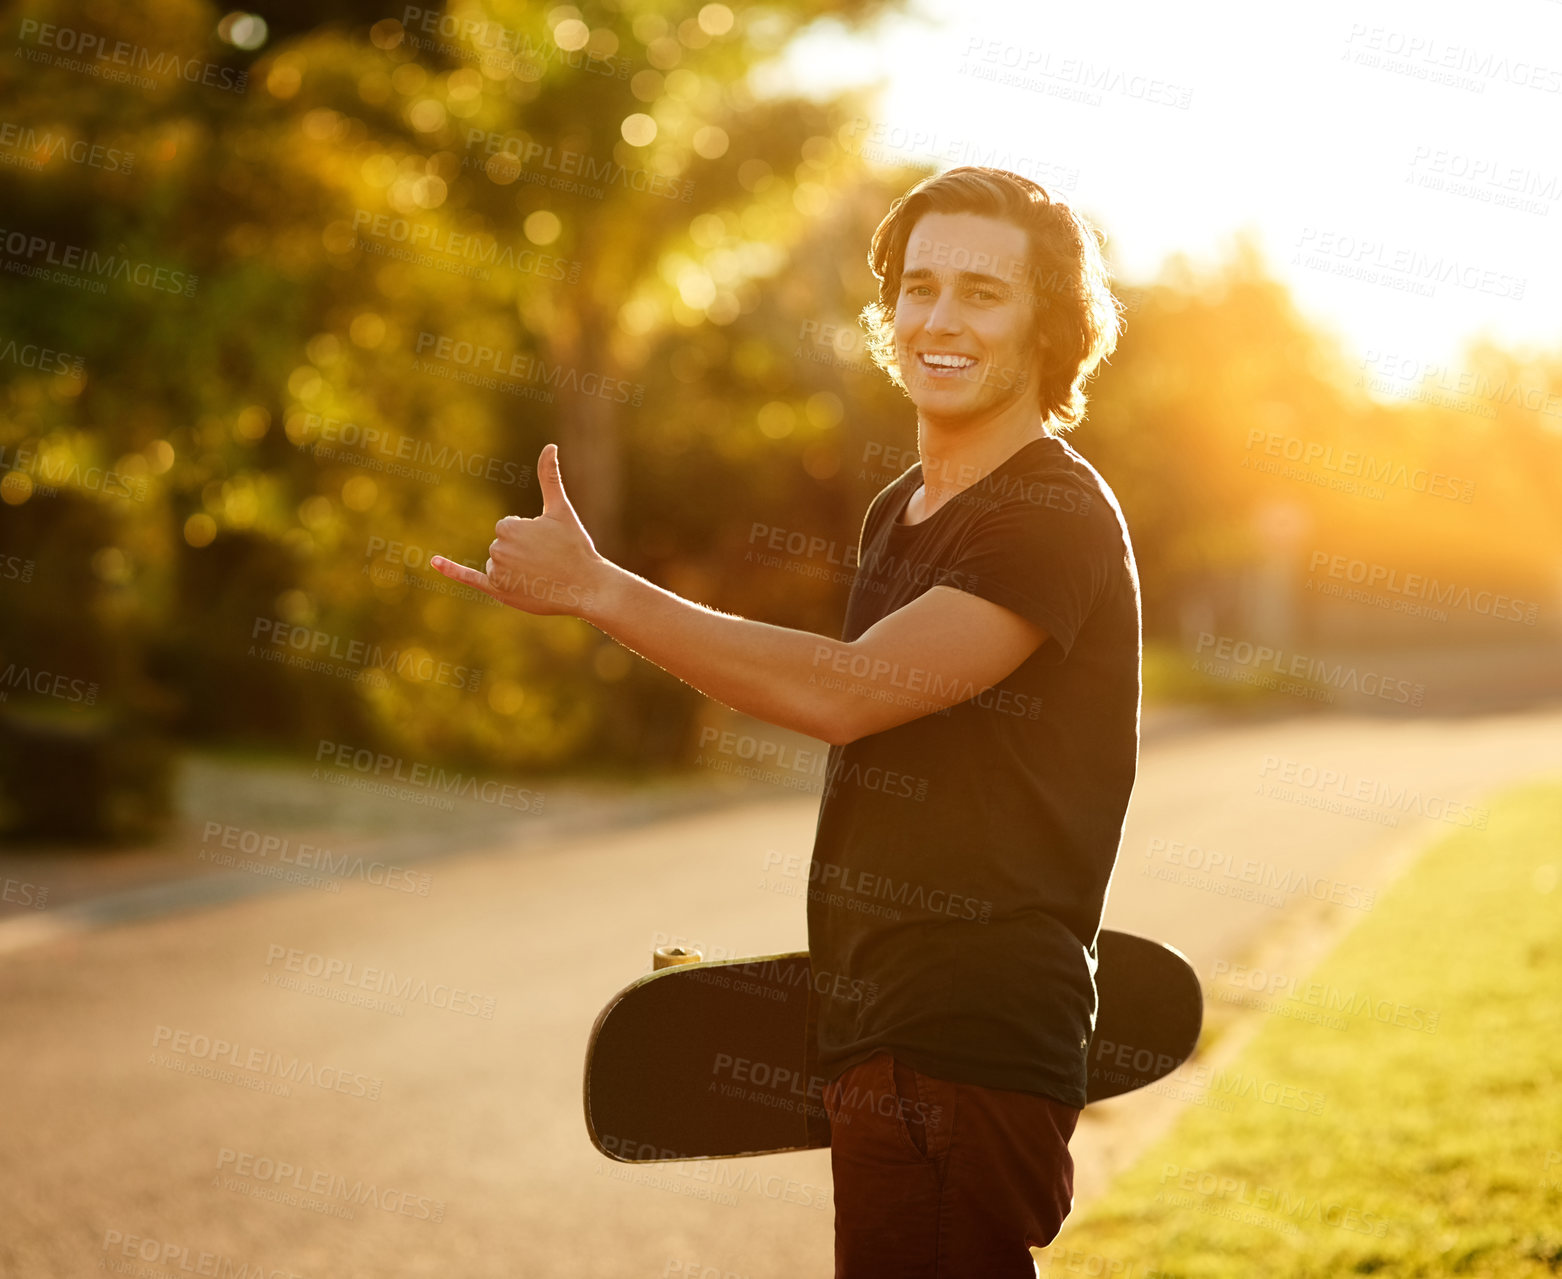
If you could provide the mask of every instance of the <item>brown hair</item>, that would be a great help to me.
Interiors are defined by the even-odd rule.
[[[904,390],[894,343],[894,324],[906,246],[914,226],[925,213],[973,212],[1006,220],[1026,231],[1028,244],[1027,296],[1031,298],[1038,354],[1037,399],[1050,434],[1061,434],[1082,420],[1085,408],[1084,383],[1115,349],[1121,326],[1121,305],[1112,293],[1101,249],[1102,237],[1087,221],[1032,180],[1006,170],[962,165],[921,181],[896,200],[873,234],[867,261],[879,283],[879,299],[865,307],[860,316],[868,332],[867,347],[874,361]]]

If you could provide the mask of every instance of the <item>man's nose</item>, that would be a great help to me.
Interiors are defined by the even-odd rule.
[[[951,292],[944,290],[936,300],[928,316],[925,327],[931,332],[946,333],[957,332],[962,326],[958,301]]]

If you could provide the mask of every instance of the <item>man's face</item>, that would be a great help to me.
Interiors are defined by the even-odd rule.
[[[922,415],[956,419],[982,414],[1021,395],[1034,396],[1036,356],[1025,230],[1010,222],[980,213],[926,213],[914,226],[907,242],[894,328],[901,375],[910,396]]]

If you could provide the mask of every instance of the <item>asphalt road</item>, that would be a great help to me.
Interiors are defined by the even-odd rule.
[[[7,1112],[0,1129],[0,1274],[43,1278],[100,1270],[139,1275],[259,1274],[607,1279],[664,1275],[793,1279],[830,1274],[832,1209],[827,1152],[710,1164],[630,1168],[605,1161],[587,1142],[581,1112],[581,1053],[595,1013],[614,991],[647,969],[652,945],[670,940],[700,943],[711,957],[804,947],[803,880],[784,869],[788,853],[807,858],[818,800],[777,784],[753,804],[542,844],[500,834],[483,850],[411,865],[428,894],[349,878],[335,891],[304,888],[36,940],[0,955],[0,1070]],[[1164,732],[1146,744],[1106,922],[1178,944],[1205,976],[1250,954],[1291,920],[1366,918],[1402,850],[1474,818],[1488,789],[1525,777],[1562,774],[1562,710],[1496,717],[1402,720],[1312,716]],[[415,978],[428,992],[395,1008],[360,1006],[286,984],[289,952]],[[1134,1135],[1091,1109],[1075,1140],[1083,1184],[1101,1149],[1132,1147]],[[278,1057],[311,1064],[283,1096],[263,1066]],[[1339,787],[1372,800],[1349,811],[1329,811]],[[337,977],[329,991],[369,997]]]

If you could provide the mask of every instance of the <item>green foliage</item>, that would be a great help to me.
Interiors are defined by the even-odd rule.
[[[481,564],[498,518],[540,509],[531,471],[543,443],[556,440],[575,503],[604,553],[683,594],[746,615],[825,632],[838,628],[866,501],[916,458],[913,409],[867,358],[855,317],[874,292],[865,259],[870,231],[919,172],[865,170],[858,151],[865,101],[765,97],[748,77],[818,17],[865,23],[886,6],[837,0],[685,8],[637,0],[570,10],[499,2],[433,10],[324,10],[253,55],[222,42],[218,9],[200,0],[33,2],[16,16],[0,66],[4,292],[0,292],[0,670],[44,670],[100,685],[102,704],[162,731],[304,749],[333,738],[431,760],[534,769],[667,758],[684,747],[699,698],[578,622],[504,612],[426,568],[433,552]],[[1092,384],[1092,410],[1074,440],[1117,488],[1136,543],[1150,634],[1172,633],[1188,593],[1259,555],[1254,525],[1270,502],[1300,503],[1337,543],[1453,557],[1495,589],[1509,578],[1550,581],[1561,516],[1551,495],[1562,469],[1555,418],[1503,401],[1490,418],[1428,401],[1390,410],[1368,399],[1328,340],[1308,325],[1250,250],[1206,279],[1178,262],[1135,298],[1119,353]],[[1373,503],[1250,469],[1254,429],[1440,467],[1478,482],[1481,506],[1441,505],[1402,491]],[[1543,389],[1562,384],[1557,362],[1480,350],[1483,367]],[[62,52],[86,39],[131,52],[129,65]]]
[[[839,405],[791,413],[802,425],[791,441],[756,428],[760,407],[804,402],[762,291],[832,200],[848,158],[829,140],[839,106],[755,98],[743,76],[816,15],[870,18],[877,6],[801,2],[733,15],[719,4],[685,17],[654,3],[593,10],[587,26],[520,4],[328,24],[284,40],[248,65],[243,93],[224,88],[249,58],[216,39],[218,9],[179,3],[31,7],[21,50],[57,50],[81,35],[144,50],[147,76],[120,84],[53,57],[0,62],[20,163],[1,172],[10,224],[47,243],[43,259],[144,264],[166,288],[91,267],[61,279],[17,279],[0,304],[0,334],[62,353],[65,368],[3,367],[1,548],[30,574],[7,584],[0,662],[40,661],[101,687],[104,704],[159,718],[187,736],[315,744],[328,737],[433,758],[517,767],[677,753],[698,700],[679,683],[633,662],[584,623],[504,612],[425,567],[436,551],[481,564],[496,520],[539,508],[531,473],[542,444],[553,438],[598,544],[623,561],[696,580],[711,532],[769,507],[815,526],[851,517],[842,498],[809,478],[798,459],[840,420]],[[220,69],[217,85],[174,74],[170,60]],[[113,153],[113,164],[73,162],[78,142]]]

